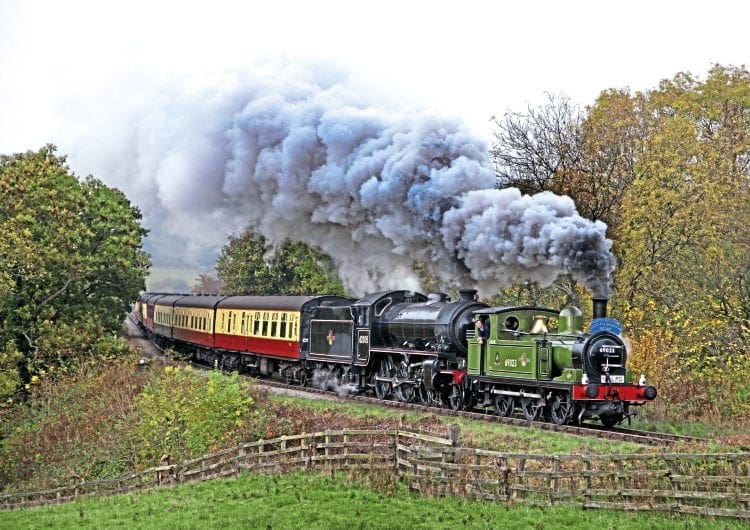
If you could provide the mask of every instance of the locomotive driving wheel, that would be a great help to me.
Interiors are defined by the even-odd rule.
[[[453,410],[463,410],[465,407],[465,401],[463,388],[459,385],[453,383],[450,387],[450,393],[447,398],[448,406]]]
[[[521,398],[521,410],[525,419],[533,421],[539,418],[541,414],[542,408],[537,398],[527,397]]]
[[[610,428],[620,423],[623,419],[624,415],[621,413],[614,413],[610,414],[604,414],[600,415],[600,420],[606,428]]]
[[[397,400],[403,403],[410,403],[419,399],[419,393],[413,384],[407,383],[402,383],[397,386],[394,390],[394,394]]]
[[[513,397],[507,395],[497,394],[495,397],[494,406],[495,414],[502,417],[509,416],[512,412],[515,405],[515,401]]]
[[[572,416],[573,407],[571,402],[567,393],[555,393],[551,401],[549,411],[550,417],[555,424],[561,425],[566,423]]]
[[[374,382],[374,389],[377,397],[385,400],[390,398],[393,389],[391,381],[386,381],[378,380],[377,377],[381,377],[391,379],[393,376],[394,369],[392,360],[390,356],[387,356],[380,359],[379,367]]]

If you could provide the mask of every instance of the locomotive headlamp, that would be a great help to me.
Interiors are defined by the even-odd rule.
[[[638,381],[638,385],[641,386],[645,386],[646,384],[646,378],[644,374],[641,374],[639,379]]]
[[[599,390],[598,385],[594,384],[588,384],[586,387],[585,392],[587,396],[587,397],[592,398],[592,399],[597,397],[599,393]]]

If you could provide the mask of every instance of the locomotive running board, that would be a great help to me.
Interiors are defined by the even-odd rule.
[[[533,398],[537,399],[542,398],[542,395],[535,393],[530,393],[520,392],[501,390],[492,389],[490,392],[494,394],[506,395],[515,397],[528,398]]]

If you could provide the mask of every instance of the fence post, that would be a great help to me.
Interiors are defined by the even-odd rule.
[[[397,473],[397,477],[401,475],[399,463],[399,456],[400,430],[396,428],[394,436],[394,467]]]
[[[592,463],[590,459],[584,459],[585,475],[585,482],[584,503],[584,507],[590,504],[592,496],[591,494],[592,480]]]
[[[524,474],[525,470],[526,458],[520,458],[517,464],[516,469],[516,486],[522,486],[525,484],[525,479]],[[513,499],[521,498],[525,498],[525,494],[524,490],[518,487],[514,487],[512,495]]]
[[[558,455],[555,455],[553,468],[552,475],[550,480],[549,485],[550,490],[549,495],[550,504],[554,504],[555,500],[555,494],[558,488],[558,478],[560,473],[561,467],[560,459]]]
[[[740,484],[742,484],[741,479],[742,475],[737,456],[731,458],[731,466],[733,474],[734,484],[734,488],[733,488],[737,505],[738,508],[747,512],[750,508],[750,499],[747,495],[742,500],[742,489]]]
[[[450,439],[452,447],[461,447],[460,432],[460,426],[456,424],[452,424],[448,426],[448,438]]]

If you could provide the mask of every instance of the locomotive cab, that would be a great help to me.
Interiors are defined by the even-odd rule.
[[[485,317],[489,320],[490,334],[486,344],[482,344],[473,330],[468,334],[468,374],[488,377],[509,377],[533,380],[550,377],[552,370],[553,343],[546,336],[556,333],[560,314],[552,309],[533,307],[493,307],[473,312],[477,319]]]

